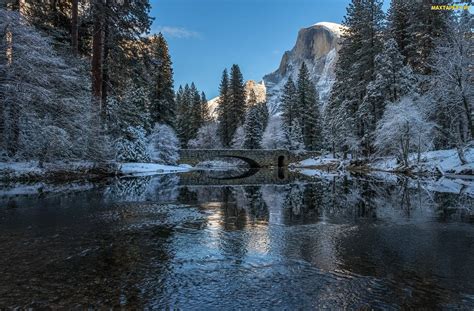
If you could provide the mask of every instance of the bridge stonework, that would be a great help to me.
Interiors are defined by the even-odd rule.
[[[285,167],[292,163],[294,163],[306,158],[319,155],[317,152],[311,152],[295,153],[288,150],[270,149],[180,149],[180,164],[186,164],[195,165],[201,162],[212,160],[219,158],[234,158],[242,160],[248,163],[252,168],[267,167]]]

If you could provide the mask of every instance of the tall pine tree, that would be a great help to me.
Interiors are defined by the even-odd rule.
[[[173,71],[167,43],[162,33],[160,33],[151,37],[148,41],[150,51],[149,68],[151,77],[150,86],[150,99],[151,105],[150,109],[153,122],[156,123],[163,123],[174,127],[174,123],[176,115],[176,107],[174,98],[173,81]]]
[[[224,69],[221,80],[219,88],[219,97],[217,110],[218,114],[218,121],[219,123],[218,130],[222,143],[223,147],[230,147],[235,130],[233,132],[230,127],[231,125],[230,92],[229,89],[229,78],[228,74],[227,69]]]
[[[300,123],[302,127],[304,143],[307,150],[316,150],[321,147],[322,140],[321,125],[321,121],[318,99],[314,84],[311,81],[308,69],[305,63],[303,61],[298,75],[297,90],[297,110],[300,117]]]

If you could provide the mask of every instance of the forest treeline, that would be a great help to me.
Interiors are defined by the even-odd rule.
[[[151,21],[149,0],[113,0],[31,1],[7,0],[0,4],[0,97],[2,102],[0,114],[0,158],[8,160],[28,160],[51,161],[67,159],[176,162],[177,148],[222,148],[318,150],[355,158],[394,154],[402,165],[409,166],[409,153],[437,149],[457,148],[461,162],[466,163],[462,150],[471,145],[474,136],[473,111],[472,31],[473,21],[469,11],[431,11],[428,1],[392,0],[387,14],[382,11],[382,0],[351,0],[343,22],[343,37],[336,67],[336,79],[328,103],[321,103],[306,64],[302,64],[295,80],[289,79],[282,90],[279,115],[270,115],[265,102],[259,102],[253,90],[246,90],[243,76],[237,64],[222,73],[217,109],[211,112],[205,95],[192,83],[174,89],[172,61],[163,34],[150,34]]]

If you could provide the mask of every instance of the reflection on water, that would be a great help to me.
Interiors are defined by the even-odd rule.
[[[474,203],[471,196],[428,191],[417,182],[406,180],[383,182],[367,177],[332,177],[328,179],[306,178],[293,173],[263,170],[238,180],[226,179],[225,175],[208,172],[121,179],[75,191],[63,191],[40,195],[0,196],[0,276],[0,307],[50,307],[54,308],[93,307],[212,309],[320,309],[363,308],[386,309],[415,308],[474,309],[474,231],[472,215],[467,211]]]

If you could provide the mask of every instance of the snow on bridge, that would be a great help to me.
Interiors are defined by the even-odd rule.
[[[288,164],[296,162],[309,157],[317,156],[320,154],[316,152],[311,152],[295,153],[289,150],[271,149],[180,149],[180,163],[195,165],[201,162],[213,160],[219,158],[234,158],[242,160],[249,164],[249,166],[253,168],[266,167],[286,167]]]

